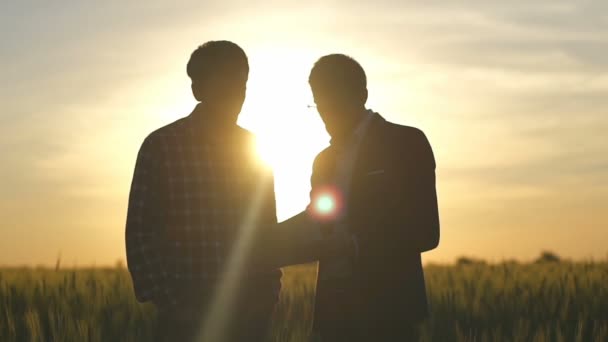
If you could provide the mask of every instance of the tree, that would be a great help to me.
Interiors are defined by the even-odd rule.
[[[536,259],[535,263],[557,263],[561,261],[561,259],[557,254],[550,251],[543,251],[540,256]]]

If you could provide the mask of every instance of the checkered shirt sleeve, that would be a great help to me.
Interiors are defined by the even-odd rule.
[[[166,266],[160,253],[161,249],[161,232],[163,221],[160,198],[162,194],[161,183],[161,164],[159,151],[152,138],[148,137],[143,143],[138,154],[130,191],[126,227],[126,241],[127,261],[133,280],[137,299],[142,302],[152,300],[163,303],[171,303],[175,298],[170,287],[166,286],[167,278]]]

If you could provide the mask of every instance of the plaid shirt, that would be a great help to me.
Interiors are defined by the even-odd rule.
[[[127,263],[132,277],[136,296],[139,301],[152,301],[160,307],[183,306],[194,299],[188,297],[188,291],[195,290],[198,296],[207,296],[217,282],[233,245],[259,187],[263,186],[262,202],[255,225],[260,227],[277,222],[273,179],[270,171],[259,163],[252,152],[253,134],[235,125],[228,130],[220,131],[207,120],[202,106],[198,105],[192,114],[152,133],[144,140],[138,155],[131,187],[126,226]],[[268,290],[279,292],[281,270],[248,267],[245,280],[267,285]]]

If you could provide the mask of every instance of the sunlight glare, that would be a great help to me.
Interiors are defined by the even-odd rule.
[[[313,103],[308,81],[308,74],[315,60],[315,55],[306,51],[267,48],[269,49],[254,50],[250,55],[250,75],[247,92],[247,97],[239,120],[239,124],[257,135],[256,154],[263,162],[272,168],[275,176],[275,188],[277,203],[278,219],[289,217],[304,209],[309,202],[310,173],[313,160],[317,153],[327,146],[329,138],[316,110],[307,107]]]

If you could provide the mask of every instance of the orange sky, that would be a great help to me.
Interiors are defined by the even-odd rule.
[[[583,4],[547,0],[530,3],[509,4],[491,0],[471,5],[446,5],[441,2],[361,1],[326,1],[303,4],[278,2],[260,6],[244,1],[191,2],[178,8],[169,1],[150,1],[145,9],[115,1],[71,5],[47,4],[34,7],[24,3],[0,4],[0,34],[5,48],[0,49],[0,152],[4,166],[0,171],[0,264],[52,264],[60,253],[64,264],[108,264],[124,257],[124,224],[129,183],[139,145],[148,132],[188,114],[194,105],[184,67],[193,48],[207,40],[230,39],[243,46],[250,58],[251,70],[248,97],[239,123],[260,135],[275,166],[279,215],[284,220],[306,206],[311,159],[328,141],[317,115],[306,108],[311,101],[306,78],[314,60],[326,53],[343,52],[357,58],[368,72],[370,97],[369,106],[390,120],[424,129],[436,153],[442,236],[440,248],[425,255],[426,261],[450,261],[461,254],[496,260],[507,258],[531,259],[545,248],[573,258],[605,258],[608,254],[608,138],[608,66],[607,5],[602,0]]]

